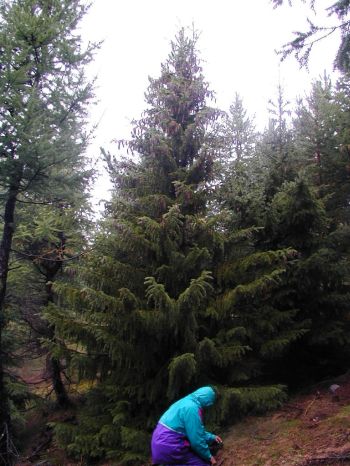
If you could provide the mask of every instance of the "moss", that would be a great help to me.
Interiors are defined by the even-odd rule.
[[[284,428],[288,430],[294,429],[300,426],[301,424],[301,423],[300,419],[288,419],[290,420],[285,420],[281,426],[282,429],[284,429]]]

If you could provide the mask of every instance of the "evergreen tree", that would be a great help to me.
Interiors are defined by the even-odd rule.
[[[292,128],[280,134],[289,134],[285,144],[276,144],[269,150],[263,145],[259,149],[269,162],[265,167],[268,182],[266,186],[266,223],[261,235],[260,246],[269,249],[291,248],[297,252],[287,269],[282,293],[276,290],[273,295],[281,307],[295,309],[294,326],[299,322],[306,333],[292,344],[285,357],[269,369],[274,373],[279,373],[281,378],[289,384],[313,383],[323,377],[344,370],[348,351],[347,305],[348,297],[347,279],[349,272],[346,260],[348,247],[347,226],[343,223],[347,216],[348,188],[346,142],[347,134],[346,113],[341,106],[346,104],[345,94],[335,95],[328,77],[315,83],[309,96],[299,102]],[[338,249],[330,238],[338,238]],[[283,140],[277,137],[276,142]]]
[[[340,222],[348,221],[349,181],[349,155],[348,151],[349,133],[347,79],[346,75],[340,79],[335,90],[326,75],[323,80],[314,82],[309,96],[299,102],[294,123],[295,133],[295,142],[299,157],[303,162],[303,169],[308,175],[312,184],[318,187],[319,196],[324,199],[326,209],[333,222],[333,228]]]
[[[294,385],[312,383],[324,377],[346,370],[349,351],[349,330],[348,317],[349,287],[348,282],[349,270],[348,257],[349,245],[348,226],[343,225],[330,229],[330,221],[322,202],[304,179],[298,179],[294,182],[286,183],[273,199],[269,213],[270,219],[267,237],[270,245],[281,247],[293,247],[299,252],[288,271],[287,279],[288,287],[282,301],[291,303],[294,308],[299,310],[296,318],[304,322],[307,331],[301,340],[290,349],[284,365],[275,367],[287,382]],[[292,379],[289,374],[294,374]]]
[[[13,238],[17,217],[18,202],[55,204],[60,202],[68,180],[85,178],[85,174],[78,171],[82,163],[82,156],[87,140],[84,124],[86,116],[86,105],[91,97],[91,85],[85,82],[83,70],[84,66],[91,58],[92,46],[86,51],[81,50],[80,38],[74,31],[79,21],[88,9],[81,1],[55,0],[46,1],[23,0],[1,1],[0,51],[1,55],[0,82],[1,95],[0,100],[1,123],[0,138],[0,181],[3,212],[3,225],[0,246],[0,448],[2,464],[13,464],[14,458],[11,450],[12,434],[8,387],[5,376],[3,336],[6,323],[5,316],[6,295]]]
[[[271,221],[279,238],[279,244],[290,245],[298,249],[300,256],[295,267],[291,270],[290,281],[296,293],[293,299],[300,310],[300,315],[309,320],[311,329],[293,354],[294,364],[300,364],[300,373],[315,379],[345,370],[349,351],[348,330],[348,308],[349,290],[347,278],[349,274],[348,261],[348,250],[349,244],[347,220],[348,216],[349,183],[347,143],[348,139],[348,123],[346,85],[346,76],[339,81],[335,92],[328,77],[314,83],[309,96],[298,104],[295,123],[295,142],[300,158],[304,162],[303,171],[306,176],[294,186],[286,186],[274,202],[283,218],[276,221],[276,217]]]
[[[236,222],[230,227],[244,228],[261,225],[264,213],[263,202],[264,198],[261,161],[257,158],[256,149],[259,137],[255,129],[253,118],[248,117],[242,100],[237,93],[234,101],[231,105],[229,111],[220,121],[218,128],[220,151],[217,163],[215,167],[217,184],[215,190],[213,210],[223,213],[229,210],[231,221],[236,217]]]
[[[332,151],[332,167],[333,177],[328,177],[328,182],[332,188],[332,194],[327,205],[327,208],[332,216],[339,222],[349,224],[349,219],[350,185],[350,136],[349,105],[350,101],[349,86],[349,74],[344,74],[337,82],[334,97],[334,104],[341,110],[336,112],[337,126],[336,131],[337,137],[335,150]]]
[[[257,148],[258,157],[263,168],[265,181],[265,195],[268,202],[272,199],[284,181],[289,181],[294,179],[298,171],[298,163],[295,154],[295,150],[293,140],[293,134],[289,122],[291,113],[290,108],[290,102],[285,99],[284,91],[280,83],[277,89],[277,101],[269,100],[269,111],[270,115],[269,124],[262,136],[260,143]]]
[[[248,160],[251,158],[254,152],[256,141],[256,133],[253,119],[247,116],[247,112],[244,107],[242,98],[236,92],[235,98],[230,107],[228,113],[225,114],[220,128],[223,141],[223,147],[220,155],[223,157],[227,165],[232,166],[241,162]]]
[[[147,430],[155,425],[157,417],[170,401],[186,393],[199,384],[211,381],[197,360],[198,346],[203,334],[208,300],[212,292],[211,268],[214,254],[220,254],[219,241],[205,218],[209,184],[212,178],[213,152],[210,128],[218,112],[206,104],[212,95],[203,77],[196,49],[197,36],[188,37],[182,29],[171,44],[171,51],[158,79],[151,79],[146,96],[147,107],[141,120],[134,122],[131,141],[120,142],[135,154],[132,158],[119,161],[105,153],[116,192],[107,210],[107,217],[95,242],[93,250],[81,271],[82,288],[63,283],[54,287],[68,304],[70,311],[52,306],[49,318],[60,332],[61,337],[76,343],[83,351],[73,359],[81,374],[99,382],[89,393],[77,427],[64,425],[56,426],[58,437],[68,442],[68,451],[79,456],[116,458],[134,464],[143,462],[149,447]]]
[[[50,384],[55,395],[58,406],[65,407],[70,403],[61,372],[62,372],[60,344],[55,337],[55,330],[44,318],[45,308],[49,303],[54,302],[55,298],[52,287],[57,277],[62,277],[73,261],[77,261],[86,250],[85,242],[87,237],[86,230],[88,223],[86,217],[87,206],[83,186],[75,184],[68,187],[65,196],[67,200],[64,205],[62,197],[59,205],[31,205],[29,213],[27,207],[18,209],[19,224],[14,237],[13,248],[17,261],[17,275],[21,274],[17,281],[17,287],[9,286],[8,291],[13,312],[19,314],[28,326],[26,336],[23,340],[23,348],[28,348],[31,358],[42,357],[46,354],[46,365],[43,369],[42,378]],[[31,292],[27,294],[22,289],[18,292],[18,282],[23,279]],[[80,190],[74,192],[79,186]]]
[[[294,123],[296,138],[297,149],[302,156],[304,167],[309,166],[314,168],[313,170],[315,177],[313,184],[324,185],[328,184],[328,178],[333,171],[330,165],[334,151],[338,151],[337,145],[337,135],[339,110],[334,102],[331,82],[326,75],[324,81],[314,81],[310,95],[306,97],[305,101],[300,100],[296,111],[296,118]]]
[[[246,192],[242,194],[234,190],[229,191],[229,201],[221,213],[220,229],[223,239],[223,257],[218,261],[214,275],[216,279],[216,298],[211,308],[212,320],[211,327],[203,344],[203,361],[206,361],[206,369],[211,371],[216,382],[229,387],[222,390],[223,400],[219,415],[220,422],[229,423],[249,412],[262,412],[280,405],[285,399],[286,395],[284,383],[286,382],[274,368],[283,362],[290,346],[301,339],[307,330],[305,319],[299,318],[299,310],[289,298],[292,291],[288,281],[290,268],[294,262],[297,254],[295,248],[281,244],[265,241],[269,234],[264,227],[266,212],[266,202],[261,183],[259,196],[259,183],[252,189],[249,184]],[[245,215],[237,215],[237,206],[245,201]]]

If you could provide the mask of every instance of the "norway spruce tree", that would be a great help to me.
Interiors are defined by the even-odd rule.
[[[237,92],[234,99],[229,108],[229,111],[224,116],[222,127],[222,131],[224,151],[227,162],[232,164],[246,161],[253,157],[257,136],[253,118],[249,117],[243,103],[242,99]]]
[[[260,143],[256,149],[262,165],[264,173],[265,195],[269,202],[285,180],[286,181],[293,180],[298,172],[300,165],[295,153],[292,129],[290,123],[290,116],[291,114],[290,103],[285,97],[285,93],[283,88],[280,83],[277,87],[277,94],[275,99],[270,99],[269,104],[269,112],[270,114],[269,123],[262,136]]]
[[[348,75],[343,75],[334,86],[326,75],[323,79],[314,82],[310,93],[298,105],[295,123],[296,140],[298,145],[298,149],[304,159],[311,182],[318,187],[319,195],[325,199],[325,207],[332,218],[335,226],[338,222],[348,222],[349,217],[348,210],[348,205],[350,194],[349,153],[349,123],[348,112],[349,106]]]
[[[348,256],[349,252],[349,229],[347,225],[339,225],[335,227],[322,201],[317,195],[317,189],[313,188],[305,179],[300,178],[293,182],[286,183],[273,199],[269,212],[270,226],[267,230],[267,241],[275,247],[292,247],[298,252],[287,272],[287,286],[281,298],[282,303],[291,305],[297,309],[296,321],[303,321],[306,332],[297,344],[293,344],[287,353],[284,365],[277,365],[275,368],[286,381],[295,387],[308,383],[309,384],[328,376],[346,371],[349,352],[349,311],[348,306],[350,289],[348,284],[349,270]]]
[[[264,214],[264,201],[263,166],[257,155],[256,148],[260,137],[255,129],[254,119],[248,115],[240,96],[236,94],[228,112],[224,114],[217,126],[220,147],[219,156],[215,166],[216,181],[214,203],[217,212],[230,211],[231,228],[243,228],[254,225],[261,225],[261,220]],[[232,223],[234,216],[237,220]]]
[[[120,161],[105,153],[115,190],[92,252],[80,272],[81,288],[62,283],[55,288],[69,308],[52,307],[50,318],[55,324],[62,338],[77,343],[80,354],[75,354],[72,361],[84,377],[91,377],[97,384],[89,393],[77,427],[61,425],[55,428],[59,438],[65,441],[71,453],[88,458],[108,457],[135,464],[143,462],[149,450],[149,433],[162,409],[171,401],[200,384],[212,381],[198,358],[199,343],[205,331],[208,300],[213,290],[211,270],[214,254],[220,254],[220,244],[205,218],[209,184],[211,180],[214,151],[210,128],[218,112],[207,105],[213,95],[204,79],[196,48],[197,35],[187,36],[182,29],[171,44],[171,54],[162,66],[159,79],[151,78],[146,97],[147,107],[141,119],[134,122],[131,140],[119,142],[133,155]]]
[[[308,320],[308,332],[293,350],[289,358],[290,362],[299,367],[300,378],[311,381],[346,369],[346,362],[349,352],[349,340],[348,311],[349,289],[348,283],[349,269],[348,203],[349,195],[349,182],[347,145],[348,141],[348,119],[345,77],[340,80],[336,92],[327,77],[314,83],[310,93],[298,106],[294,123],[294,140],[302,175],[293,182],[284,184],[273,199],[269,212],[268,241],[278,247],[289,246],[298,250],[298,257],[290,271],[289,282],[294,292],[289,296],[300,311],[299,317]]]
[[[288,271],[297,256],[295,248],[265,242],[265,227],[272,189],[278,189],[278,184],[272,185],[271,178],[277,175],[281,184],[284,174],[279,170],[291,156],[291,135],[286,122],[286,105],[280,88],[279,98],[270,123],[270,127],[261,140],[255,132],[251,120],[247,117],[241,101],[237,96],[230,108],[230,114],[222,126],[222,133],[229,144],[223,146],[223,157],[225,163],[222,171],[220,187],[215,192],[215,212],[218,212],[216,230],[221,233],[223,243],[222,254],[215,267],[215,299],[211,304],[211,325],[206,337],[201,343],[201,353],[207,369],[221,387],[222,401],[219,411],[220,422],[229,423],[250,411],[258,412],[278,406],[286,398],[285,387],[279,382],[283,381],[272,369],[283,360],[288,348],[305,334],[305,322],[297,317],[299,312],[288,299],[283,299],[290,291],[288,283]]]
[[[27,0],[1,1],[0,48],[1,59],[0,74],[0,110],[1,114],[0,133],[0,184],[1,190],[2,224],[0,247],[0,342],[7,322],[6,309],[7,287],[14,233],[19,218],[17,214],[18,202],[24,205],[37,204],[57,205],[64,199],[65,185],[71,180],[86,177],[80,170],[83,163],[83,154],[87,140],[84,124],[86,115],[86,105],[91,98],[91,85],[84,81],[84,66],[91,58],[92,46],[86,51],[82,51],[80,38],[75,32],[76,26],[88,7],[78,0],[45,0],[41,1]],[[9,396],[4,364],[4,347],[0,344],[0,455],[3,464],[13,464],[14,457]]]
[[[304,162],[304,167],[308,166],[313,176],[312,183],[319,186],[322,194],[325,195],[327,191],[334,190],[334,184],[330,187],[329,182],[336,172],[335,168],[335,159],[339,157],[339,131],[342,111],[335,101],[333,88],[329,78],[326,75],[323,80],[315,81],[312,86],[310,94],[300,101],[296,110],[296,117],[294,122],[297,150],[301,155]]]

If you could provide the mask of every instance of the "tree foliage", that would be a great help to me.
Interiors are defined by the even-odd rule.
[[[83,80],[83,66],[90,60],[93,47],[84,53],[74,29],[87,9],[78,1],[24,1],[3,2],[1,86],[0,163],[1,204],[4,216],[0,261],[2,273],[2,340],[1,369],[9,371],[12,353],[22,344],[45,351],[57,376],[64,365],[71,379],[85,387],[75,407],[71,422],[54,422],[56,441],[66,449],[67,455],[87,464],[103,460],[133,465],[147,462],[150,434],[162,411],[172,402],[202,384],[214,384],[222,397],[209,414],[209,427],[229,425],[242,416],[275,408],[285,401],[288,391],[346,370],[349,353],[349,146],[349,78],[345,72],[334,86],[327,76],[313,83],[311,92],[298,100],[294,114],[280,84],[275,98],[269,101],[270,118],[264,132],[258,133],[238,94],[226,113],[212,106],[214,95],[205,79],[197,48],[198,34],[179,29],[158,77],[149,79],[143,115],[133,122],[130,140],[117,141],[116,155],[102,151],[113,186],[112,198],[93,233],[87,219],[86,189],[90,178],[83,155],[88,139],[86,132],[86,105],[92,97],[92,87]],[[1,399],[6,426],[26,399],[21,387],[5,378],[7,391]],[[345,19],[347,2],[336,2],[331,13]],[[62,402],[64,394],[57,386],[56,393]]]
[[[60,340],[66,342],[67,358],[80,376],[92,380],[95,385],[88,393],[75,425],[57,424],[55,429],[58,440],[74,455],[97,459],[105,457],[131,464],[143,463],[148,453],[147,438],[161,412],[171,402],[204,382],[219,386],[223,401],[212,415],[212,422],[225,424],[249,412],[260,412],[280,405],[286,397],[286,385],[292,379],[281,369],[295,347],[318,351],[318,332],[325,351],[341,335],[326,328],[330,313],[325,314],[323,338],[317,323],[320,317],[299,297],[311,292],[320,276],[311,281],[313,262],[321,259],[329,232],[328,215],[322,198],[311,184],[314,179],[300,177],[306,158],[287,118],[288,106],[280,89],[268,130],[259,141],[238,97],[231,109],[231,116],[217,125],[215,119],[222,114],[207,105],[212,95],[205,83],[196,50],[197,36],[188,36],[181,30],[171,45],[171,51],[158,79],[151,79],[146,96],[147,107],[141,119],[135,121],[131,141],[120,141],[119,146],[130,151],[131,156],[120,159],[104,153],[115,189],[93,248],[77,271],[75,283],[56,283],[54,288],[60,300],[48,308],[47,317],[58,333]],[[337,330],[345,332],[346,312],[339,306],[347,300],[346,284],[334,275],[335,291],[339,308],[339,318],[334,324]],[[319,283],[321,290],[318,308],[323,300],[330,302],[330,290]],[[233,139],[235,149],[244,147],[244,152],[232,156],[230,143]],[[216,169],[221,163],[225,168],[218,178]],[[309,283],[301,277],[309,269]]]
[[[91,60],[95,44],[82,50],[80,37],[76,32],[77,25],[89,7],[77,0],[73,1],[56,0],[39,2],[31,0],[11,1],[1,1],[0,46],[1,63],[0,70],[0,112],[1,116],[0,131],[0,179],[2,220],[2,236],[0,246],[0,340],[7,322],[5,316],[8,295],[7,290],[10,262],[14,256],[12,252],[15,228],[28,214],[23,212],[31,206],[45,206],[52,206],[51,213],[37,224],[37,236],[28,255],[32,257],[38,256],[42,259],[54,241],[52,227],[54,209],[59,206],[63,209],[73,205],[78,196],[72,194],[72,186],[82,189],[86,186],[91,175],[84,167],[84,151],[89,137],[86,126],[87,106],[92,97],[92,85],[84,79],[84,66]],[[4,464],[12,464],[14,459],[11,450],[11,419],[8,390],[10,386],[6,383],[2,344],[0,360],[0,422],[1,428],[0,453],[4,459]],[[46,244],[41,251],[38,242],[46,236]],[[23,258],[23,250],[19,256]]]
[[[282,50],[279,52],[282,56],[282,60],[293,53],[301,66],[307,66],[310,54],[315,44],[325,39],[337,31],[340,31],[340,42],[338,50],[334,59],[334,67],[343,72],[348,72],[350,63],[350,46],[349,27],[350,21],[349,17],[350,9],[350,2],[347,0],[338,0],[326,8],[327,15],[332,18],[335,18],[335,22],[330,26],[317,24],[309,18],[307,18],[308,28],[306,31],[298,31],[294,33],[295,38],[283,46]],[[271,0],[275,8],[284,4],[284,0]],[[310,0],[309,4],[312,11],[316,14],[315,0]],[[293,2],[289,0],[289,6],[292,6]]]

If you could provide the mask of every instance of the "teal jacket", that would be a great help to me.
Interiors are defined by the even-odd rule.
[[[168,428],[186,436],[193,450],[203,459],[209,461],[212,455],[211,454],[208,445],[214,441],[216,437],[214,434],[205,431],[202,419],[202,409],[212,405],[215,401],[216,396],[212,387],[207,386],[201,388],[172,404],[162,416],[158,422]]]

